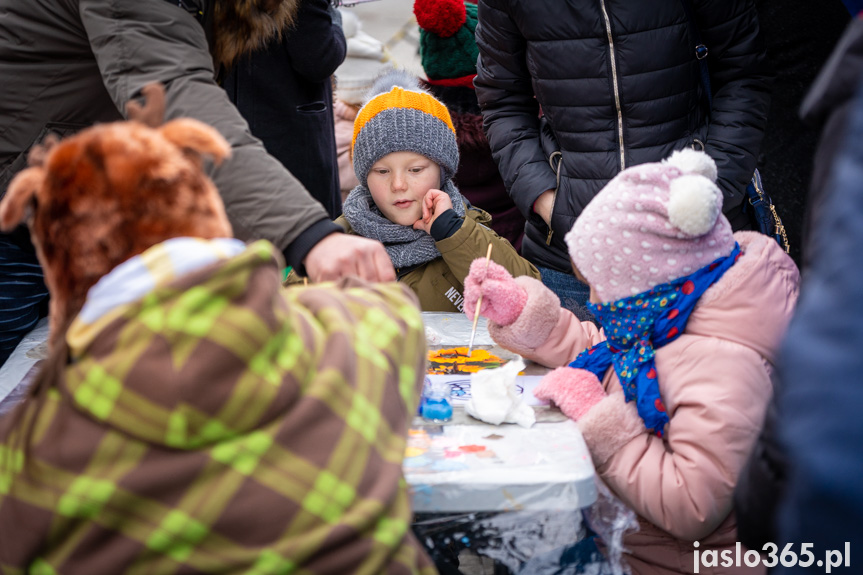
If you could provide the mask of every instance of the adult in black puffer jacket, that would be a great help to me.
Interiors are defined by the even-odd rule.
[[[511,197],[528,220],[522,254],[546,272],[573,274],[563,239],[580,213],[597,192],[625,167],[665,159],[673,150],[702,145],[718,166],[718,182],[725,196],[724,211],[735,230],[747,228],[749,218],[741,212],[746,186],[754,170],[769,107],[769,80],[754,0],[694,0],[694,15],[703,43],[707,45],[713,96],[712,110],[707,110],[694,49],[694,29],[680,0],[637,2],[626,0],[582,0],[563,3],[554,1],[479,0],[479,23],[475,32],[480,53],[475,84],[490,145]],[[556,145],[562,152],[559,187],[548,157]],[[540,109],[548,123],[540,138]],[[544,219],[550,215],[551,233]]]

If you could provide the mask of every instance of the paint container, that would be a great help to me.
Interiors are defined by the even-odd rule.
[[[450,389],[449,383],[441,381],[432,382],[427,378],[424,385],[422,398],[420,404],[420,415],[428,421],[439,423],[450,421],[452,419],[453,409],[449,401]]]

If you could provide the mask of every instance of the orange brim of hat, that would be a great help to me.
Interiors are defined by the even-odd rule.
[[[376,96],[361,108],[355,120],[351,148],[355,146],[358,135],[367,122],[383,111],[394,108],[413,109],[429,114],[443,121],[455,135],[455,129],[449,112],[445,106],[429,94],[406,90],[396,86],[391,91]]]

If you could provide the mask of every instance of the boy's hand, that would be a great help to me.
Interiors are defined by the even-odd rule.
[[[438,216],[448,210],[453,208],[452,201],[448,194],[440,190],[434,189],[430,189],[423,198],[422,205],[422,218],[413,224],[413,228],[422,230],[429,234],[433,223]]]

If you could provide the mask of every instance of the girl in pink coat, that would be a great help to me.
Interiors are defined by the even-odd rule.
[[[770,372],[797,298],[799,275],[794,263],[771,238],[752,232],[734,233],[721,211],[722,195],[716,184],[716,164],[704,153],[685,149],[661,163],[644,164],[622,171],[592,200],[565,239],[577,274],[591,286],[591,308],[602,328],[579,320],[560,306],[558,297],[540,282],[526,277],[515,279],[493,263],[485,270],[485,260],[475,261],[465,282],[465,310],[474,310],[479,294],[483,295],[481,313],[488,318],[491,335],[500,345],[546,366],[557,368],[547,375],[535,393],[554,402],[577,423],[590,450],[599,477],[639,516],[640,529],[623,540],[634,575],[765,573],[763,563],[747,568],[745,548],[738,550],[732,497],[737,477],[755,441],[772,391]]]

